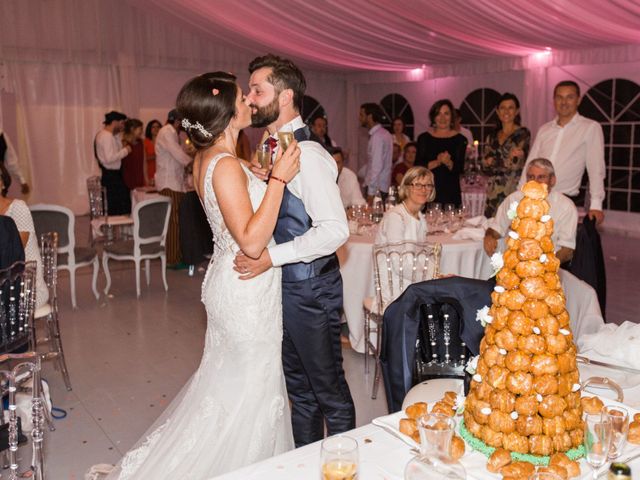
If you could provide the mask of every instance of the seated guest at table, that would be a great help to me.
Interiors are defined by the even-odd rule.
[[[145,150],[148,185],[153,185],[156,168],[155,140],[162,125],[157,119],[149,121],[146,127],[145,132],[144,146]]]
[[[490,177],[487,194],[486,206],[484,215],[488,218],[492,217],[503,200],[517,188],[529,150],[531,133],[526,127],[522,127],[519,109],[520,105],[518,98],[514,94],[506,93],[499,99],[496,110],[500,123],[496,129],[487,136],[482,161],[482,172]]]
[[[122,175],[122,161],[131,151],[131,147],[122,145],[121,141],[116,135],[122,131],[127,116],[115,110],[105,114],[104,126],[96,135],[94,141],[94,154],[102,172],[101,185],[106,188],[107,195],[108,215],[122,215],[131,213],[131,204],[130,193],[124,182]]]
[[[435,102],[428,113],[433,129],[421,134],[417,140],[417,150],[416,165],[426,167],[433,172],[436,194],[435,201],[442,204],[452,203],[458,208],[461,204],[460,175],[463,171],[467,144],[465,137],[454,129],[454,109],[450,100],[444,99]]]
[[[435,194],[433,173],[424,167],[413,167],[407,171],[400,184],[398,194],[400,203],[386,212],[378,229],[375,244],[381,244],[408,241],[419,242],[426,241],[427,231],[427,226],[424,214],[421,212],[427,202],[433,201]]]
[[[556,180],[554,168],[549,159],[537,158],[528,163],[526,175],[527,181],[534,180],[547,185],[549,190],[547,200],[550,206],[549,214],[554,222],[554,228],[552,240],[556,250],[556,255],[562,264],[572,259],[575,248],[578,213],[573,202],[563,194],[553,191]],[[489,220],[484,240],[484,250],[490,256],[496,251],[498,240],[506,235],[512,222],[508,217],[508,212],[512,203],[520,201],[523,197],[523,193],[519,190],[510,194],[500,205],[495,216]]]
[[[35,309],[39,308],[47,303],[49,295],[48,289],[43,276],[43,266],[37,241],[33,220],[29,208],[23,200],[7,198],[3,194],[0,198],[0,214],[9,217],[14,221],[19,233],[24,251],[24,261],[35,261],[37,265],[36,274],[36,302]],[[4,189],[4,182],[0,179],[0,190]]]
[[[144,144],[142,137],[142,132],[143,124],[139,119],[132,118],[125,121],[122,139],[122,144],[131,147],[131,151],[126,157],[122,159],[123,179],[128,189],[133,190],[136,188],[142,187],[148,184]]]
[[[417,145],[413,142],[409,142],[404,146],[403,153],[401,157],[401,161],[394,166],[392,174],[392,182],[395,187],[399,186],[402,182],[403,177],[410,168],[414,166],[416,157],[417,149]]]
[[[346,167],[344,167],[344,153],[340,147],[333,147],[330,151],[338,167],[338,178],[337,182],[340,190],[340,194],[342,202],[345,208],[354,205],[364,205],[366,202],[362,194],[361,188],[356,175],[353,171]]]

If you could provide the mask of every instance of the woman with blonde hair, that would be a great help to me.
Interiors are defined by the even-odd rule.
[[[426,240],[427,228],[425,217],[422,211],[427,202],[433,201],[436,194],[433,173],[425,167],[412,167],[406,172],[398,189],[400,203],[387,211],[384,215],[376,236],[376,244],[381,244],[405,241],[421,242]]]

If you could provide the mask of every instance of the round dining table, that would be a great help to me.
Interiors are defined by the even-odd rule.
[[[374,296],[375,292],[372,255],[375,236],[375,228],[370,228],[359,234],[352,234],[347,242],[337,251],[343,282],[343,293],[344,315],[349,328],[349,337],[352,348],[359,353],[365,352],[363,309],[362,305],[365,298]],[[484,253],[482,241],[472,240],[455,240],[453,234],[445,233],[436,235],[428,235],[427,241],[441,244],[440,274],[445,275],[449,274],[479,279],[488,279],[493,273],[489,257]]]

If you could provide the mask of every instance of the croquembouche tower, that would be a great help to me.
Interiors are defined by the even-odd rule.
[[[583,426],[579,374],[576,361],[576,348],[570,328],[564,295],[558,274],[559,264],[551,238],[554,225],[549,213],[546,185],[531,181],[522,186],[523,198],[510,206],[511,229],[506,240],[507,248],[502,257],[501,267],[496,275],[497,284],[492,295],[492,305],[482,318],[486,325],[475,372],[465,404],[464,426],[471,435],[490,447],[501,448],[526,456],[544,457],[559,452],[565,453],[582,446]]]

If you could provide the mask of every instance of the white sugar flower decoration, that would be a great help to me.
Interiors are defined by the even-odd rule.
[[[540,255],[539,261],[542,263],[546,263],[548,258],[546,254],[544,253]]]
[[[517,411],[514,411],[510,413],[510,417],[514,420],[517,420],[519,417],[519,415]]]
[[[493,318],[489,313],[489,306],[484,306],[484,307],[478,310],[477,309],[476,320],[481,322],[482,326],[484,327],[488,324],[492,323],[493,319]]]
[[[479,359],[479,355],[476,356],[471,358],[470,358],[465,369],[468,373],[472,374],[472,375],[476,373],[478,361]]]
[[[503,286],[497,285],[495,286],[494,287],[494,291],[498,293],[502,293],[505,292],[505,288]]]
[[[512,230],[508,232],[509,237],[510,237],[515,240],[518,240],[520,238],[518,233]]]
[[[493,275],[495,275],[502,269],[504,265],[504,261],[503,256],[501,252],[496,252],[491,256],[490,261],[492,267],[494,271]]]
[[[543,215],[540,220],[542,221],[540,222],[547,223],[551,218],[551,216],[547,214],[545,215]]]
[[[481,383],[482,381],[482,376],[479,374],[477,373],[473,375],[472,379],[478,383]]]
[[[560,333],[565,336],[566,336],[570,335],[570,331],[566,329],[560,329],[559,332]]]
[[[490,415],[492,411],[493,410],[489,407],[485,407],[481,409],[481,413],[484,415]]]
[[[517,207],[519,202],[515,201],[512,201],[510,205],[507,213],[507,217],[511,220],[513,220],[517,215]]]

